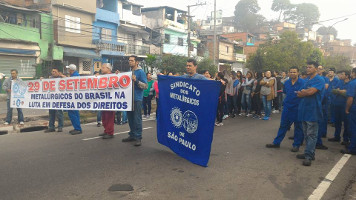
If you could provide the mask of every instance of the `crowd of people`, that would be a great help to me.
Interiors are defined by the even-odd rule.
[[[273,142],[265,146],[269,148],[280,148],[281,143],[293,123],[294,125],[294,136],[289,138],[294,140],[291,151],[298,152],[301,145],[305,143],[304,153],[295,156],[299,159],[304,159],[303,165],[310,166],[315,157],[315,149],[327,150],[328,148],[323,143],[322,138],[326,138],[328,125],[335,127],[334,135],[327,140],[331,142],[338,142],[346,147],[340,153],[356,155],[356,68],[351,71],[337,71],[331,67],[326,74],[324,67],[315,62],[308,62],[304,73],[297,67],[291,67],[288,72],[269,71],[261,72],[254,72],[248,71],[245,75],[240,71],[225,71],[216,73],[213,78],[207,69],[201,75],[197,73],[197,62],[193,59],[187,59],[186,74],[179,77],[190,79],[198,79],[222,82],[219,93],[216,120],[216,127],[223,126],[223,119],[232,118],[239,116],[269,121],[272,113],[282,112],[279,130]],[[124,112],[106,111],[98,111],[98,126],[104,125],[104,132],[100,136],[104,139],[110,139],[114,137],[114,125],[116,116],[116,123],[124,124],[128,122],[130,127],[129,136],[121,142],[130,142],[135,141],[134,146],[140,146],[142,137],[142,111],[145,118],[150,118],[151,112],[151,102],[154,97],[159,107],[159,95],[158,82],[153,80],[151,73],[143,73],[136,56],[129,56],[129,64],[133,73],[132,80],[134,84],[134,98],[133,111]],[[12,110],[10,106],[11,80],[19,80],[16,70],[11,70],[11,78],[6,79],[2,87],[8,94],[7,118],[5,124],[11,124]],[[58,132],[63,132],[63,110],[49,110],[49,126],[47,132],[55,132],[54,122],[56,117],[58,118]],[[68,114],[74,129],[68,132],[73,135],[82,134],[79,111],[71,110]],[[108,62],[101,65],[101,74],[112,74],[113,68]],[[71,76],[79,76],[74,64],[66,67]],[[60,78],[65,77],[57,68],[53,68],[51,78]],[[24,124],[22,109],[18,109],[18,123]],[[343,127],[343,134],[341,139],[342,125]]]

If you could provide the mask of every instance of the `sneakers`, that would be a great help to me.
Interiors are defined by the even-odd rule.
[[[134,140],[136,141],[134,145],[135,146],[141,146],[142,145],[141,140],[142,139],[136,139],[138,140]]]
[[[341,141],[341,145],[349,145],[351,143],[347,141],[343,141],[342,143]]]
[[[122,139],[122,142],[131,142],[136,140],[134,138],[129,136],[129,137]]]
[[[240,113],[239,116],[245,116],[245,113]]]
[[[57,132],[63,132],[63,129],[62,128],[58,128]]]
[[[22,121],[18,123],[21,125],[24,125],[24,122]]]
[[[223,126],[223,123],[217,123],[216,126],[218,127]]]
[[[329,138],[328,141],[333,142],[340,142],[340,139],[333,138]]]
[[[229,116],[228,115],[224,115],[223,118],[223,120],[227,119]]]
[[[291,150],[291,152],[298,152],[299,151],[299,147],[293,147]]]
[[[263,120],[270,120],[270,117],[265,117],[263,118],[261,119]]]
[[[323,145],[316,145],[315,149],[326,150],[329,148]]]
[[[48,129],[44,131],[45,133],[54,132],[55,132],[55,129]]]
[[[102,137],[106,135],[106,133],[102,133],[98,135],[98,136]]]
[[[280,148],[280,145],[275,144],[271,143],[273,144],[266,144],[266,148]]]
[[[301,159],[306,159],[305,154],[298,154],[297,153],[296,158]],[[311,159],[314,160],[315,160],[315,156],[314,158]]]
[[[98,122],[97,125],[97,127],[101,127],[101,122]]]
[[[9,125],[9,123],[8,122],[4,122],[4,125]]]
[[[311,159],[306,158],[303,162],[303,165],[306,166],[311,166]]]
[[[277,114],[275,113],[280,113],[280,111],[278,110],[273,110],[272,113]]]
[[[347,149],[345,150],[341,150],[339,151],[343,154],[347,154],[356,155],[356,153],[351,152]]]
[[[253,115],[251,114],[247,114],[246,117],[251,117]]]
[[[78,130],[73,130],[68,132],[72,135],[82,134],[82,131]]]
[[[114,135],[112,135],[106,134],[102,136],[102,139],[110,139],[114,138]]]

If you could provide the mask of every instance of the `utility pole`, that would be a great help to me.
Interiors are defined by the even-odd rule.
[[[214,0],[214,34],[213,38],[214,36],[213,41],[213,62],[215,66],[216,64],[216,36],[217,38],[216,34],[217,36],[216,31],[216,0]],[[219,66],[218,69],[219,71]]]
[[[188,37],[187,41],[188,45],[188,58],[189,58],[191,54],[190,53],[191,40],[190,39],[190,32],[191,18],[194,17],[190,15],[190,9],[191,7],[200,6],[206,5],[206,1],[205,3],[198,3],[193,5],[189,5],[187,6],[188,8]]]

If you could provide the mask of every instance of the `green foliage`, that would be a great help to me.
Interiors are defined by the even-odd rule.
[[[154,55],[148,54],[146,59],[145,60],[146,64],[151,68],[151,72],[152,74],[152,70],[155,66],[156,68],[157,57]]]
[[[271,42],[267,43],[262,47],[258,49],[256,53],[249,57],[247,63],[247,67],[256,71],[276,70],[281,71],[286,71],[292,66],[296,66],[301,67],[305,66],[307,61],[314,60],[320,62],[322,55],[319,49],[315,48],[312,43],[308,42],[303,42],[298,39],[296,32],[285,31],[281,36],[281,40],[276,43]]]
[[[334,35],[335,39],[337,36],[337,30],[333,27],[328,26],[330,27],[321,26],[323,27],[318,28],[317,33],[321,35],[332,35],[330,34]]]
[[[293,23],[296,23],[297,27],[311,29],[315,23],[319,20],[320,15],[318,7],[316,5],[309,3],[304,3],[300,4],[297,4],[293,6],[290,10],[291,11],[286,12],[287,14],[286,20]]]
[[[161,73],[167,74],[170,72],[174,73],[172,74],[179,73],[183,73],[185,72],[186,62],[188,58],[184,56],[170,55],[164,55],[161,62],[157,64],[157,68],[161,71]]]
[[[342,55],[337,55],[335,56],[328,56],[324,57],[322,64],[326,69],[333,68],[334,68],[338,71],[343,70],[351,70],[352,68],[350,64],[350,58],[347,57]]]
[[[162,61],[157,63],[157,67],[160,71],[162,73],[167,74],[170,72],[174,73],[172,74],[178,73],[182,74],[186,73],[186,63],[188,59],[188,57],[173,55],[165,55],[162,57]],[[209,70],[210,74],[215,74],[217,71],[217,67],[214,65],[212,60],[208,58],[205,58],[199,62],[198,63],[198,68],[196,72],[201,73],[205,70]]]
[[[212,60],[208,58],[205,58],[199,62],[198,65],[198,70],[197,68],[198,73],[202,74],[205,70],[208,70],[209,71],[211,75],[213,75],[217,72],[217,68],[214,64]]]
[[[235,7],[235,18],[236,28],[239,30],[247,32],[253,32],[251,33],[257,32],[264,23],[265,22],[265,18],[261,15],[257,14],[260,9],[257,0],[240,0]]]

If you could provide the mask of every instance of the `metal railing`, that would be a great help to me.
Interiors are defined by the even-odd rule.
[[[128,44],[125,47],[125,54],[130,55],[146,55],[150,53],[150,49],[149,46],[136,45],[132,45]]]
[[[116,51],[119,52],[125,52],[125,47],[124,45],[109,43],[103,42],[101,41],[97,43],[97,46],[98,50]]]

